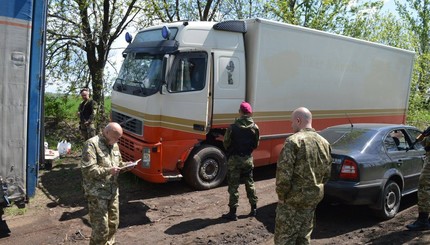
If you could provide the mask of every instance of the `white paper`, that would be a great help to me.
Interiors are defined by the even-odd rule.
[[[136,166],[141,159],[139,159],[126,165],[120,168],[123,169],[124,169]]]

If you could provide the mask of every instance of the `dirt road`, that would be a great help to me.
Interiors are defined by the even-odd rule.
[[[193,191],[183,182],[174,182],[160,185],[148,183],[140,180],[130,173],[121,175],[120,202],[120,228],[117,234],[118,244],[267,244],[273,244],[274,221],[276,204],[275,183],[275,166],[261,168],[254,170],[258,197],[259,197],[257,218],[247,217],[249,207],[243,185],[240,187],[239,220],[230,222],[219,217],[228,210],[227,186],[205,191]],[[28,206],[28,212],[22,216],[4,216],[11,233],[7,236],[0,237],[0,244],[88,244],[88,238],[91,232],[88,222],[88,214],[80,186],[80,175],[78,167],[78,158],[69,157],[61,160],[51,171],[41,172],[37,195]],[[425,244],[430,242],[430,231],[422,232],[410,232],[405,230],[404,225],[414,220],[416,215],[416,194],[403,199],[400,213],[392,220],[381,222],[374,218],[366,207],[322,205],[317,209],[317,225],[312,235],[312,244]]]

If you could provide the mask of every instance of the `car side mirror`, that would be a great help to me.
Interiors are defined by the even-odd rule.
[[[160,90],[160,94],[166,94],[168,92],[167,89],[167,83],[164,81],[163,80]]]

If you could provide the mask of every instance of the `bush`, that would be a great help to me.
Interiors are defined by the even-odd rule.
[[[77,116],[78,107],[81,102],[81,98],[78,96],[60,95],[47,93],[45,96],[45,141],[48,142],[50,149],[56,149],[57,143],[62,140],[66,140],[72,144],[72,152],[81,151],[83,139],[79,130],[79,119]],[[111,102],[110,97],[107,97],[104,103],[105,113],[105,117],[99,118],[100,125],[106,125],[110,117],[109,117],[111,106]]]
[[[45,97],[44,103],[45,114],[45,118],[50,118],[50,121],[54,121],[52,122],[58,123],[65,120],[65,119],[70,118],[76,117],[77,106],[76,105],[77,100],[71,100],[66,96],[59,96],[52,94],[46,94]]]

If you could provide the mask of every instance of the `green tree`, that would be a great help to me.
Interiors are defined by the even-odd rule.
[[[104,73],[111,47],[114,41],[129,25],[136,17],[141,9],[136,6],[137,0],[49,0],[48,5],[47,38],[47,77],[48,83],[58,83],[67,85],[66,90],[71,92],[80,87],[88,87],[92,88],[92,96],[101,106],[101,116],[104,117],[104,95],[103,91],[105,82]]]
[[[146,7],[145,11],[145,16],[150,19],[161,22],[170,22],[183,20],[202,21],[220,21],[230,19],[240,19],[258,17],[263,17],[267,18],[267,10],[265,7],[266,0],[229,0],[225,1],[217,0],[209,0],[205,1],[197,0],[185,1],[151,0]]]
[[[147,6],[145,16],[163,22],[171,22],[183,20],[194,20],[209,21],[214,20],[221,0],[212,0],[202,1],[198,0],[194,1],[163,0],[162,0],[149,0]]]
[[[281,21],[292,24],[335,33],[342,33],[346,24],[355,19],[359,20],[371,15],[366,12],[382,6],[382,1],[365,1],[360,4],[355,4],[355,1],[345,0],[270,0],[266,5],[268,11],[272,12],[275,17]]]
[[[421,94],[427,93],[426,92],[429,87],[430,71],[429,72],[430,64],[430,0],[409,0],[404,4],[400,3],[400,1],[396,0],[395,3],[397,7],[397,10],[400,16],[407,24],[409,30],[413,33],[414,37],[413,41],[414,49],[417,54],[417,65],[414,71],[418,73],[417,86],[418,89]]]

